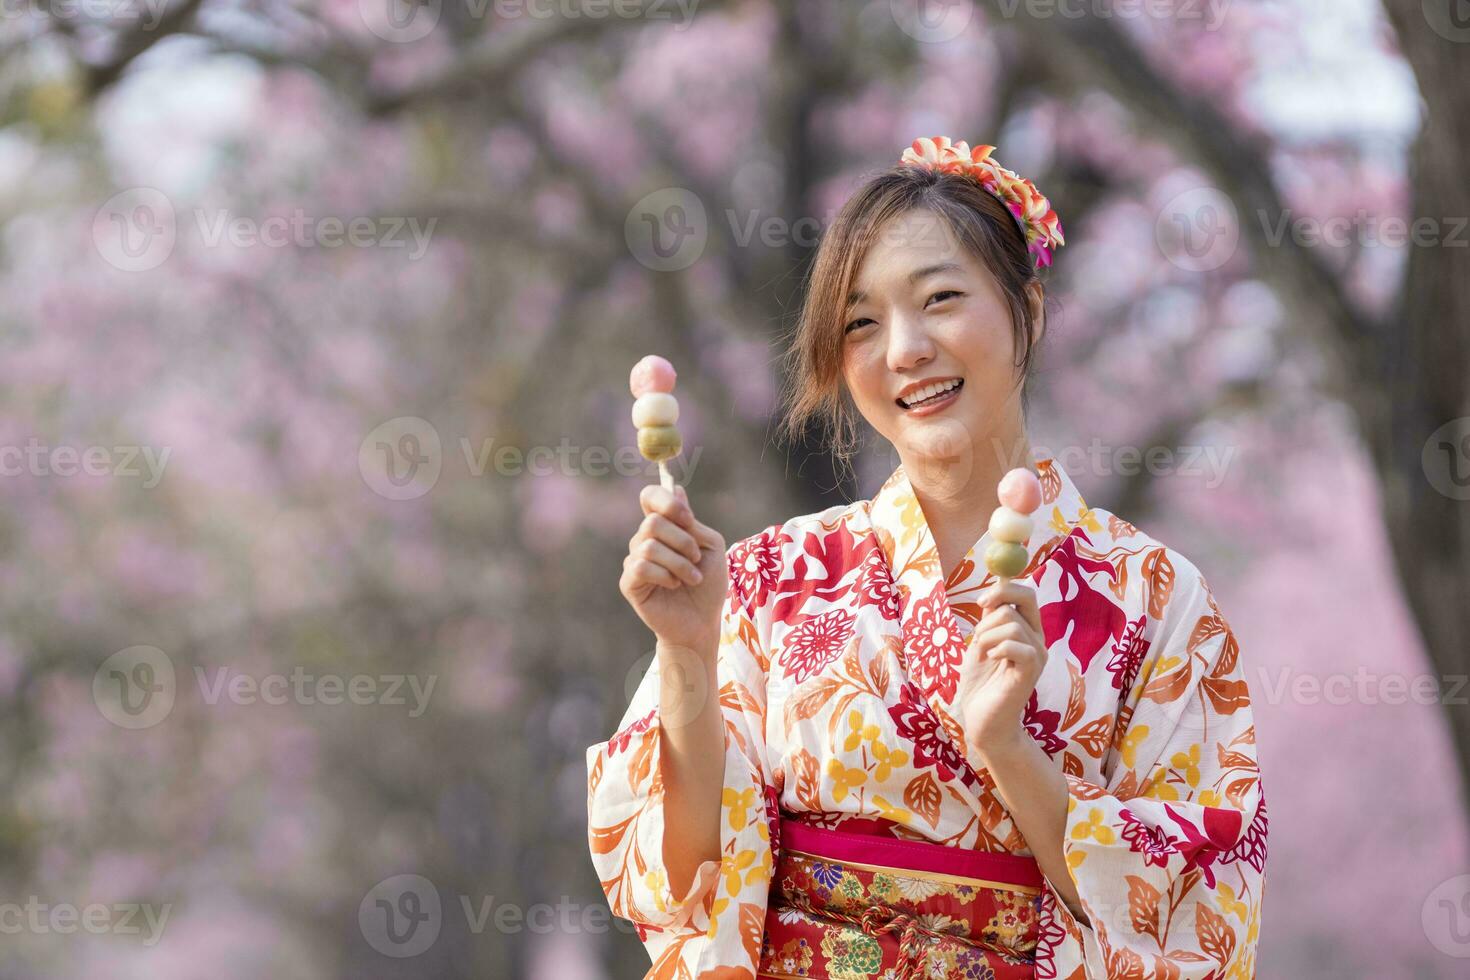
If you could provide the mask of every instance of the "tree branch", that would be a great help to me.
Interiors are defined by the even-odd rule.
[[[1242,230],[1260,253],[1273,256],[1262,268],[1306,311],[1322,314],[1309,320],[1330,334],[1321,346],[1325,352],[1346,351],[1346,376],[1334,379],[1333,387],[1344,400],[1355,402],[1357,383],[1389,342],[1386,325],[1360,307],[1320,256],[1287,237],[1278,243],[1267,235],[1287,211],[1275,186],[1266,153],[1258,138],[1241,131],[1210,101],[1185,92],[1151,66],[1145,53],[1112,22],[1088,13],[1074,18],[1048,18],[1044,24],[1031,16],[1017,15],[1010,20],[1054,46],[1060,41],[1067,55],[1050,59],[1057,72],[1078,87],[1105,86],[1184,155],[1205,165],[1219,188],[1237,205]],[[1001,0],[987,0],[998,18],[1002,12]]]
[[[175,0],[167,4],[158,20],[150,26],[146,20],[141,18],[136,26],[113,35],[111,56],[105,62],[86,64],[83,85],[86,96],[94,97],[119,79],[133,62],[166,36],[183,31],[189,27],[203,0]]]

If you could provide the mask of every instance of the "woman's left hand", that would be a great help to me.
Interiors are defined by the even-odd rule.
[[[1023,712],[1048,658],[1034,588],[1009,580],[1002,589],[993,585],[978,597],[984,613],[971,638],[956,695],[966,739],[983,756],[988,747],[1008,746],[1025,733],[1022,723]]]

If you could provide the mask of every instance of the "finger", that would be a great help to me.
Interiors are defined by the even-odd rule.
[[[637,537],[640,543],[644,540],[655,540],[660,542],[697,564],[702,560],[700,545],[694,535],[662,515],[655,513],[646,516]]]
[[[1025,593],[1031,592],[1034,597],[1034,590],[1012,579],[1008,579],[1004,583],[998,582],[993,583],[982,592],[977,600],[982,606],[992,608],[1004,605],[1012,605],[1021,603],[1026,598]]]
[[[692,533],[701,548],[722,553],[726,551],[726,544],[722,535],[714,529],[695,519],[693,522]]]
[[[642,488],[639,497],[640,504],[645,514],[657,513],[686,528],[690,528],[694,520],[693,513],[686,501],[679,500],[676,495],[657,484],[649,484]]]
[[[630,569],[633,586],[649,584],[672,589],[679,588],[683,583],[671,572],[667,568],[646,559],[639,558],[632,565]]]
[[[703,576],[694,563],[661,541],[648,539],[641,543],[638,553],[640,558],[657,564],[667,569],[683,581],[691,585],[697,585]]]
[[[726,546],[723,537],[718,531],[700,521],[693,514],[691,505],[689,505],[686,488],[680,485],[676,487],[676,492],[681,500],[689,510],[690,517],[689,528],[701,547],[710,550],[725,552]]]
[[[1034,646],[1034,639],[1029,632],[1029,627],[1018,619],[1011,621],[998,623],[976,631],[976,645],[983,650],[991,648],[1007,641],[1021,642]]]
[[[1008,661],[1022,669],[1030,669],[1039,663],[1036,648],[1028,643],[1007,639],[989,648],[986,654],[987,659]]]
[[[1002,605],[985,613],[976,628],[976,632],[984,632],[1008,624],[1019,624],[1030,628],[1021,612],[1008,605]]]
[[[1037,603],[1037,592],[1033,587],[1014,581],[1007,581],[1002,588],[999,584],[993,585],[983,592],[978,600],[983,608],[1014,607],[1039,634],[1043,633]]]

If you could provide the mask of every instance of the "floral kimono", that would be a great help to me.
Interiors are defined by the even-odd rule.
[[[634,922],[654,963],[648,977],[831,977],[1248,978],[1255,974],[1268,825],[1249,695],[1237,641],[1196,566],[1117,516],[1089,508],[1056,461],[1040,459],[1043,498],[1021,583],[1034,586],[1049,656],[1021,721],[1068,783],[1064,854],[1087,921],[1075,917],[1040,870],[961,728],[956,692],[976,656],[966,647],[981,614],[976,597],[993,582],[982,563],[988,532],[945,579],[920,505],[901,465],[871,499],[802,516],[735,543],[728,551],[731,582],[718,655],[718,692],[725,737],[720,859],[701,864],[687,895],[672,892],[664,868],[657,663],[649,669],[614,737],[589,748],[589,834],[593,861],[613,912]]]

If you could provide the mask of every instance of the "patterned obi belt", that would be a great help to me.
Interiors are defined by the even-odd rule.
[[[1044,879],[1033,857],[991,853],[859,833],[821,829],[783,818],[780,829],[781,850],[775,871],[765,925],[759,977],[843,980],[872,977],[1019,980],[1033,978]]]

